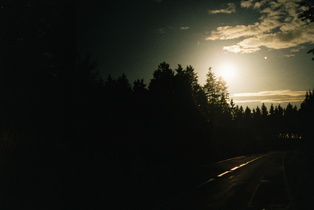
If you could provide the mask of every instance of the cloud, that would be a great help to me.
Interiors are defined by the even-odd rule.
[[[243,0],[245,1],[241,1],[241,7],[244,8],[249,8],[253,5],[253,1],[255,0]]]
[[[302,46],[299,46],[299,47],[291,49],[290,51],[293,52],[298,52],[306,47]]]
[[[230,46],[227,46],[223,47],[223,49],[229,51],[229,52],[238,53],[253,53],[260,50],[260,47],[242,47],[239,45],[234,45]]]
[[[236,12],[236,7],[234,3],[229,3],[228,2],[227,7],[226,9],[213,10],[209,10],[208,13],[211,14],[222,14],[220,13],[226,14],[230,14]]]
[[[296,102],[302,102],[305,98],[306,91],[302,91],[282,90],[276,90],[274,91],[261,91],[253,93],[241,93],[233,94],[233,99],[235,103],[250,103],[254,102],[267,103],[282,103],[291,102],[289,103]]]
[[[243,25],[238,25],[236,26],[228,26],[218,27],[217,30],[212,32],[210,36],[205,39],[208,40],[226,40],[235,39],[243,37],[248,37],[252,36],[257,35],[260,33],[259,28],[254,25],[247,26]]]
[[[187,26],[184,26],[180,27],[180,30],[188,30],[190,28]]]
[[[306,9],[298,4],[299,0],[276,0],[278,1],[264,0],[260,1],[254,0],[241,0],[241,8],[251,8],[260,13],[260,17],[258,21],[253,24],[249,25],[222,26],[211,32],[209,36],[204,39],[209,40],[222,40],[243,39],[234,45],[226,46],[222,49],[235,53],[251,53],[259,51],[263,47],[270,49],[284,49],[298,46],[305,43],[314,43],[314,23],[305,22],[298,18],[299,14]]]
[[[257,9],[261,7],[266,3],[269,1],[267,0],[262,0],[258,1],[254,0],[242,0],[240,4],[242,8],[252,8]],[[272,1],[270,3],[272,4],[276,3]]]

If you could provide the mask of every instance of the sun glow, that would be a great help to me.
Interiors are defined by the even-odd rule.
[[[226,81],[228,82],[229,80],[229,82],[235,79],[236,77],[236,67],[234,65],[230,64],[224,64],[220,66],[218,74],[220,76]]]

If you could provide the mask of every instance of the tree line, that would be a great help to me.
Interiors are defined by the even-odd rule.
[[[229,95],[226,84],[221,77],[216,78],[211,68],[207,72],[205,85],[198,84],[198,78],[191,65],[184,68],[180,65],[173,71],[168,64],[164,62],[160,64],[154,72],[153,77],[147,86],[143,80],[137,80],[131,85],[125,74],[114,80],[110,75],[103,84],[98,84],[100,89],[104,92],[103,96],[108,99],[101,107],[110,112],[110,122],[118,121],[114,129],[115,123],[111,123],[112,131],[116,129],[128,130],[130,134],[140,129],[143,135],[136,136],[137,140],[142,138],[151,140],[143,140],[142,144],[149,144],[155,141],[163,145],[165,150],[172,148],[180,151],[178,146],[194,145],[195,152],[192,147],[186,146],[190,151],[182,154],[180,158],[191,157],[187,154],[202,154],[201,150],[210,158],[220,158],[247,153],[259,152],[269,150],[281,140],[301,140],[306,132],[303,128],[304,120],[304,109],[307,99],[303,103],[299,109],[289,103],[286,107],[271,105],[269,109],[263,104],[252,109],[248,107],[244,108],[234,104],[233,99],[229,100]],[[308,91],[305,97],[311,98],[312,92]]]

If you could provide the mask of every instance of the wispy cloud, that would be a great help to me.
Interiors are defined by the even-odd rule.
[[[207,37],[206,40],[229,40],[243,38],[237,44],[229,46],[225,46],[224,50],[236,53],[252,53],[258,51],[263,47],[271,49],[284,49],[292,47],[297,47],[305,43],[314,43],[314,23],[304,22],[299,19],[298,16],[301,12],[307,9],[306,7],[302,7],[297,3],[301,0],[276,0],[278,1],[264,0],[260,1],[254,0],[241,0],[241,8],[253,9],[260,13],[260,17],[258,21],[250,25],[245,25],[227,26],[219,27],[215,30],[211,32],[210,36]]]
[[[293,48],[290,50],[291,53],[283,55],[286,57],[293,57],[296,55],[293,53],[296,53],[305,48],[304,46],[301,46]]]
[[[184,26],[180,27],[180,30],[189,30],[189,27],[187,26]]]
[[[299,47],[291,49],[290,51],[293,52],[298,52],[306,47],[302,46],[299,46]]]
[[[306,91],[302,91],[282,90],[277,90],[273,91],[261,91],[253,93],[241,93],[233,94],[233,99],[235,103],[250,103],[254,102],[267,103],[282,103],[291,102],[289,103],[296,102],[301,102],[303,101],[305,97]]]
[[[234,3],[229,3],[228,2],[227,7],[226,9],[210,10],[207,12],[210,14],[222,14],[220,13],[226,14],[230,14],[236,12],[236,7]]]
[[[247,0],[245,1],[241,1],[241,7],[246,8],[248,8],[252,6],[253,4],[253,0]]]
[[[287,54],[283,56],[287,57],[294,57],[296,55],[294,54]]]

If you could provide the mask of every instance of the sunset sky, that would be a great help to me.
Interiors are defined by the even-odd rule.
[[[306,53],[314,47],[314,23],[304,22],[297,15],[308,8],[300,5],[301,0],[239,0],[235,1],[193,0],[153,0],[119,1],[107,2],[100,0],[92,0],[80,4],[78,12],[78,30],[79,50],[83,55],[90,53],[93,59],[97,61],[98,69],[105,79],[110,73],[115,78],[125,73],[131,82],[142,77],[147,85],[159,63],[164,61],[170,64],[174,70],[179,63],[183,66],[192,65],[198,74],[199,84],[204,84],[207,71],[210,66],[217,76],[223,76],[227,82],[230,98],[233,98],[236,104],[253,107],[262,103],[271,103],[284,105],[288,102],[298,105],[302,102],[306,91],[314,88],[314,63],[311,59],[313,55]]]

